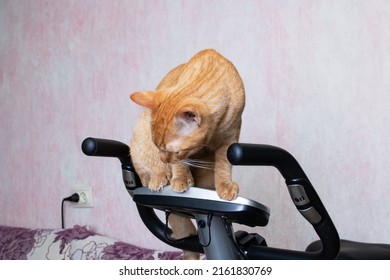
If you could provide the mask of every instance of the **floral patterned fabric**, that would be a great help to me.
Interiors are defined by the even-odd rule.
[[[91,260],[101,259],[108,260],[118,259],[123,260],[151,260],[155,259],[164,260],[177,260],[182,258],[182,253],[179,251],[160,251],[142,248],[106,237],[90,231],[86,227],[76,226],[68,229],[60,230],[29,229],[16,227],[0,226],[0,259],[5,260],[19,260],[36,259]]]

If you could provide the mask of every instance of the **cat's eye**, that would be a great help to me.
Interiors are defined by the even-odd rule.
[[[173,154],[177,155],[180,154],[180,151],[177,151],[173,152],[161,149],[159,151],[160,153]]]

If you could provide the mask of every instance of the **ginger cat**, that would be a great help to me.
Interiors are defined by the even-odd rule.
[[[192,186],[215,189],[222,199],[233,200],[238,196],[239,187],[231,178],[231,167],[226,155],[228,147],[239,139],[241,123],[241,117],[245,104],[245,93],[242,80],[233,64],[214,50],[208,49],[198,53],[186,63],[178,66],[167,74],[154,91],[144,91],[134,93],[130,96],[131,100],[145,108],[143,113],[136,126],[131,140],[130,151],[134,167],[141,179],[143,185],[149,187],[152,191],[157,191],[169,184],[174,191],[183,192]],[[190,219],[171,214],[169,221],[176,239],[196,234],[196,230]],[[198,258],[200,255],[190,252],[184,252],[184,259]]]

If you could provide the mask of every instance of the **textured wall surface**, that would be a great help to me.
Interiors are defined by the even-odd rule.
[[[60,228],[60,205],[62,198],[71,194],[72,187],[89,186],[93,189],[95,207],[90,209],[76,209],[66,204],[66,225],[91,225],[93,229],[107,235],[150,248],[164,248],[168,247],[149,234],[139,218],[136,209],[122,184],[119,161],[112,159],[88,158],[81,153],[80,144],[85,137],[93,136],[129,142],[136,119],[142,111],[127,98],[131,92],[154,88],[166,73],[175,66],[186,61],[199,50],[213,47],[235,64],[246,84],[247,102],[243,120],[241,142],[264,143],[283,147],[296,156],[317,190],[343,238],[372,242],[390,242],[389,168],[390,164],[390,2],[384,1],[238,1],[0,1],[0,224],[19,226]],[[273,168],[234,167],[234,179],[241,184],[241,194],[267,204],[272,210],[269,227],[258,230],[272,246],[302,249],[316,237],[312,229],[298,213],[289,199],[283,180]]]

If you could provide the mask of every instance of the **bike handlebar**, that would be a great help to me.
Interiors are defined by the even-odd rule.
[[[88,137],[83,142],[81,146],[83,153],[88,156],[105,157],[109,157],[118,158],[122,164],[122,173],[125,186],[132,198],[134,190],[142,186],[141,182],[132,165],[129,146],[121,142],[112,140]],[[171,229],[167,228],[165,224],[161,222],[160,218],[156,214],[152,208],[137,204],[137,209],[142,220],[147,228],[158,238],[162,241],[172,246],[185,250],[196,252],[203,253],[203,248],[199,242],[198,236],[192,236],[178,240],[175,240],[168,238],[172,233]]]
[[[294,157],[289,153],[281,148],[269,145],[258,144],[254,144],[234,143],[229,148],[227,152],[227,156],[229,161],[232,165],[249,166],[273,166],[277,168],[286,180],[300,178],[307,178],[303,170]]]
[[[131,164],[130,153],[129,146],[121,142],[113,140],[104,139],[88,137],[82,143],[82,150],[85,154],[89,156],[108,157],[114,157],[120,159],[121,163],[126,165]]]
[[[142,186],[141,180],[135,171],[131,159],[129,146],[121,142],[113,140],[104,139],[88,137],[82,143],[81,147],[84,154],[89,156],[104,157],[110,157],[117,158],[120,160],[122,168],[122,175],[123,181],[128,192],[132,196],[135,189]]]
[[[319,236],[323,245],[321,250],[317,252],[304,252],[266,247],[255,245],[251,245],[246,252],[249,259],[335,259],[338,254],[340,246],[340,240],[336,229],[333,223],[320,199],[303,170],[293,156],[283,149],[274,146],[254,144],[241,144],[237,143],[230,146],[227,153],[228,160],[234,165],[246,165],[273,166],[277,168],[285,179],[289,191],[292,199],[298,210],[312,225]],[[138,176],[132,166],[129,148],[126,144],[116,141],[89,137],[84,140],[82,144],[83,153],[89,156],[116,157],[121,161],[125,186],[132,197],[135,189],[142,186]],[[156,237],[168,244],[181,249],[197,252],[203,252],[203,248],[200,243],[197,236],[193,236],[174,241],[166,236],[171,234],[170,230],[157,216],[152,208],[137,204],[137,208],[142,220],[149,230],[153,232]]]
[[[283,250],[287,256],[302,258],[306,256],[310,258],[321,259],[333,259],[337,257],[340,247],[340,241],[338,233],[327,211],[311,183],[296,159],[289,152],[277,147],[268,145],[235,143],[230,146],[227,152],[227,156],[230,163],[234,165],[273,166],[277,168],[284,178],[293,202],[298,210],[312,225],[319,236],[323,245],[321,251],[310,254],[307,252],[300,252]],[[272,248],[264,248],[260,251],[252,250],[252,253],[259,257],[273,258],[280,255],[280,250]]]

